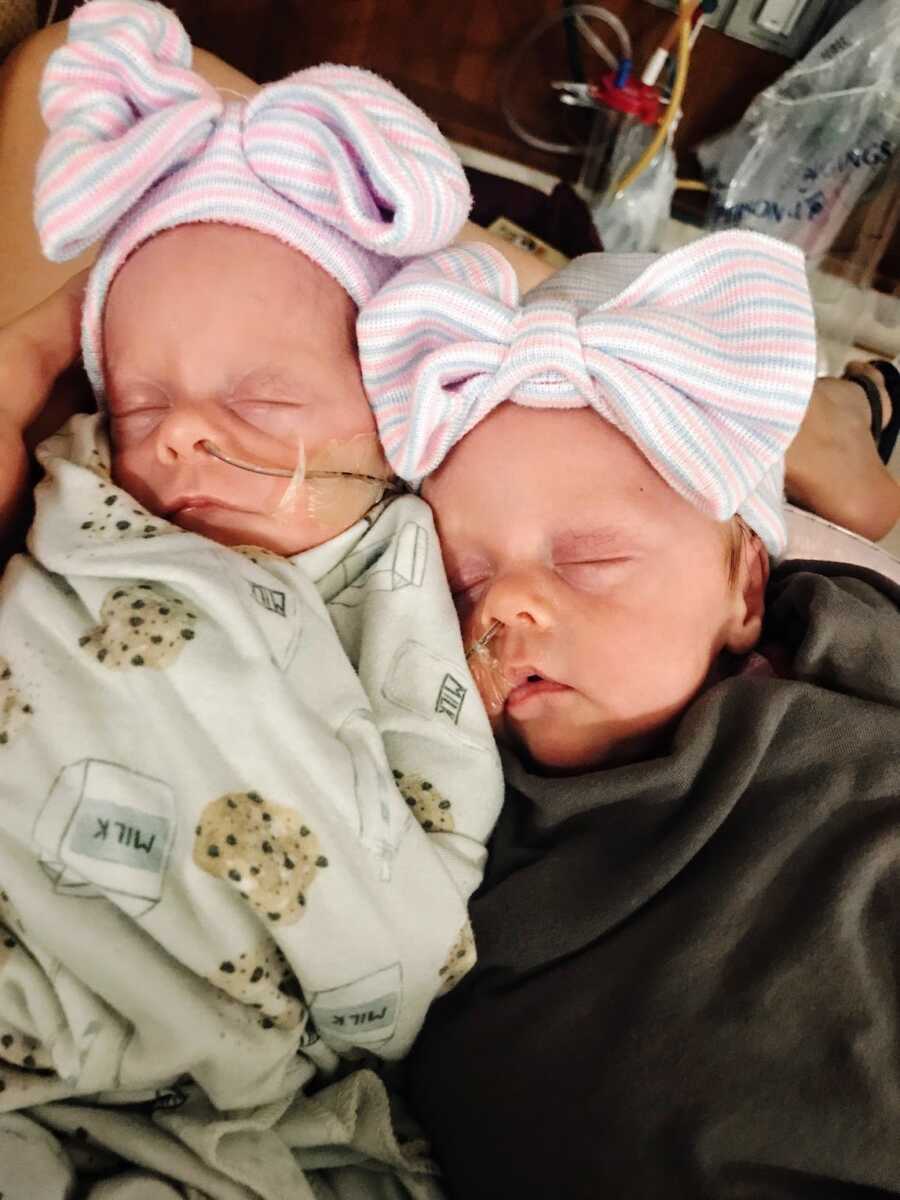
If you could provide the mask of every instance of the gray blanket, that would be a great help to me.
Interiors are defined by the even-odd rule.
[[[704,694],[682,718],[668,754],[645,763],[564,779],[540,778],[509,762],[510,796],[492,845],[490,874],[472,909],[481,964],[464,988],[436,1006],[411,1065],[411,1096],[457,1197],[648,1200],[900,1197],[900,589],[871,572],[817,564],[815,569],[781,569],[770,588],[765,642],[780,649],[789,677],[733,676]]]

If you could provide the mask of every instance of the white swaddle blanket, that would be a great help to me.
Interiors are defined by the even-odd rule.
[[[149,1095],[189,1073],[219,1110],[266,1103],[292,1094],[319,1071],[326,1079],[343,1053],[358,1046],[390,1059],[406,1053],[433,998],[454,983],[474,961],[465,903],[481,877],[487,839],[500,808],[503,781],[490,729],[467,669],[429,510],[411,495],[386,504],[330,542],[294,559],[226,548],[153,517],[109,480],[107,442],[98,418],[81,416],[40,449],[45,471],[27,554],[11,560],[0,590],[0,918],[0,1043],[0,1110],[86,1094]]]

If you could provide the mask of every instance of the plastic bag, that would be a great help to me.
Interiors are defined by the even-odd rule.
[[[591,214],[605,250],[613,252],[640,252],[657,250],[665,223],[669,215],[676,182],[676,161],[670,145],[664,144],[643,173],[620,195],[606,194],[591,205]],[[635,121],[622,126],[611,154],[608,174],[613,186],[640,156],[656,132],[656,128]]]
[[[741,122],[731,130],[701,145],[698,152],[712,195],[709,223],[713,228],[738,227],[753,229],[795,243],[814,261],[826,253],[858,201],[874,187],[899,178],[900,166],[900,4],[897,0],[861,0],[807,56],[752,102]]]

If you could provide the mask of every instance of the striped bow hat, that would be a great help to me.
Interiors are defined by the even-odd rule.
[[[396,89],[370,72],[331,64],[303,70],[260,90],[252,99],[225,102],[219,92],[191,69],[192,50],[186,32],[170,10],[150,0],[90,0],[71,17],[67,44],[50,56],[41,84],[41,107],[50,135],[38,165],[34,216],[45,255],[55,262],[74,257],[100,237],[105,239],[87,288],[83,322],[84,361],[98,400],[102,400],[102,312],[109,285],[129,254],[152,235],[187,223],[210,221],[243,226],[270,235],[299,250],[328,272],[359,306],[368,300],[405,259],[449,244],[465,220],[472,200],[460,163],[434,124]]]
[[[505,400],[536,408],[590,407],[630,438],[669,485],[708,515],[724,521],[738,512],[777,557],[787,544],[782,512],[784,453],[799,428],[814,384],[816,359],[814,319],[802,254],[793,247],[760,234],[732,231],[712,235],[666,255],[587,255],[520,300],[515,274],[504,258],[488,246],[456,247],[414,261],[397,274],[359,314],[358,339],[363,376],[389,462],[399,476],[418,486],[461,438]]]

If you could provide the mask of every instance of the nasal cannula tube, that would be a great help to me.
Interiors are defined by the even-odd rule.
[[[204,440],[201,444],[206,451],[214,457],[227,464],[240,469],[263,475],[291,479],[296,475],[296,468],[282,468],[255,464],[227,455],[209,440]],[[330,470],[313,470],[305,472],[305,478],[343,478],[379,484],[389,491],[397,492],[402,490],[402,485],[396,481],[373,475],[353,472]]]
[[[494,620],[482,636],[475,641],[466,651],[466,659],[473,657],[479,657],[499,631],[503,623],[498,620]]]
[[[503,628],[503,622],[494,619],[487,629],[466,651],[466,659],[488,714],[492,718],[498,716],[503,709],[507,695],[510,689],[501,664],[488,648],[490,643]]]

